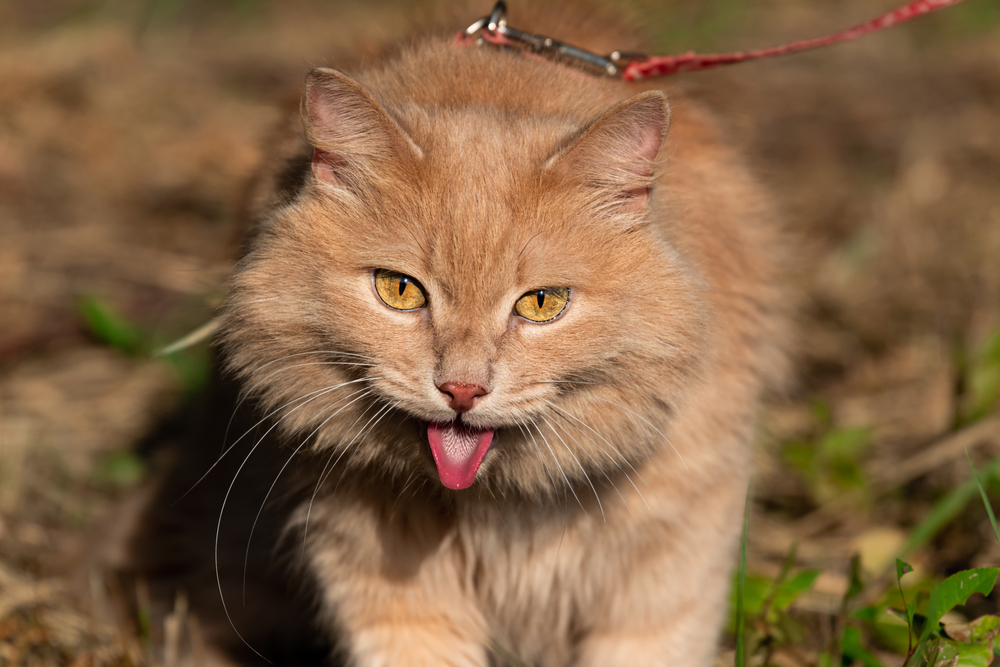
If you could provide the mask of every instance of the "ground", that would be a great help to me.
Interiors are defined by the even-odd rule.
[[[113,0],[15,0],[0,7],[0,665],[170,665],[173,646],[197,644],[197,624],[180,612],[164,626],[146,624],[141,585],[134,601],[110,575],[126,512],[141,498],[146,463],[133,453],[142,436],[197,388],[204,374],[203,352],[155,358],[150,352],[210,320],[231,267],[236,213],[242,190],[262,159],[260,145],[310,64],[336,64],[339,54],[369,54],[378,42],[407,30],[400,2]],[[967,0],[959,6],[851,44],[788,58],[675,77],[669,84],[684,86],[717,108],[763,182],[774,192],[799,249],[792,268],[802,298],[796,380],[788,393],[771,398],[761,420],[749,530],[746,641],[751,664],[816,665],[831,648],[851,660],[903,664],[899,642],[887,625],[840,613],[855,553],[864,589],[849,608],[900,606],[890,568],[900,555],[917,569],[904,580],[908,596],[961,569],[1000,565],[1000,547],[972,480],[971,459],[991,494],[1000,494],[994,463],[1000,452],[1000,7],[994,0]],[[658,52],[735,50],[817,35],[858,22],[895,5],[893,0],[630,1]],[[796,576],[812,585],[787,606],[776,600],[774,580]],[[995,596],[972,598],[951,620],[998,612]],[[868,658],[843,642],[845,624],[868,650]],[[732,664],[734,639],[727,634],[719,663]],[[511,24],[517,26],[517,0],[510,4]],[[416,9],[434,13],[434,2],[421,2]]]

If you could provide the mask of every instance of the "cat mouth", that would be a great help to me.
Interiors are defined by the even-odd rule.
[[[465,489],[472,485],[484,459],[495,439],[495,429],[476,429],[455,421],[448,423],[428,423],[427,428],[427,439],[441,482],[445,487],[456,490]]]

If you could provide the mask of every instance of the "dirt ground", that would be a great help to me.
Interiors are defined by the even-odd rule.
[[[197,646],[197,625],[180,615],[151,628],[143,614],[142,588],[135,601],[110,577],[123,524],[119,514],[141,496],[146,463],[132,452],[142,436],[197,388],[205,366],[197,351],[170,361],[149,352],[210,320],[231,267],[235,217],[242,190],[262,160],[261,142],[279,117],[278,102],[295,95],[308,66],[371,53],[377,44],[408,30],[400,2],[112,0],[14,0],[0,4],[0,665],[171,665],[180,630]],[[859,552],[868,601],[882,600],[889,590],[885,569],[903,553],[926,581],[969,567],[1000,564],[1000,549],[978,496],[960,504],[954,494],[972,476],[965,451],[982,471],[1000,456],[1000,6],[995,0],[967,0],[961,5],[852,44],[794,57],[675,77],[665,85],[689,88],[717,108],[762,180],[773,190],[799,246],[793,273],[802,293],[797,381],[789,395],[773,398],[761,423],[750,530],[749,571],[763,580],[776,577],[795,544],[795,568],[818,568],[820,576],[788,611],[797,628],[753,661],[812,666],[834,627],[852,555]],[[823,34],[893,7],[893,0],[673,0],[629,2],[658,52],[734,50]],[[885,640],[865,635],[882,664],[902,664]],[[968,618],[997,611],[997,594],[958,610]],[[925,519],[939,509],[945,518],[929,528]],[[990,492],[1000,494],[1000,481],[987,473]],[[509,10],[515,27],[518,1]]]

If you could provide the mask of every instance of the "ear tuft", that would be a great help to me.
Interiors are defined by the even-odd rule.
[[[308,141],[314,148],[312,164],[313,173],[319,180],[338,185],[357,183],[371,177],[379,166],[406,158],[420,158],[421,150],[370,92],[360,84],[341,72],[325,68],[315,68],[307,75],[302,115]]]
[[[665,140],[670,122],[670,110],[665,92],[649,91],[634,96],[614,106],[590,124],[574,139],[548,161],[547,166],[602,192],[609,198],[630,210],[638,211],[645,207],[653,183],[657,157]]]

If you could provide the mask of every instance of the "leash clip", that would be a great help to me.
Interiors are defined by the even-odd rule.
[[[559,62],[582,69],[592,74],[602,76],[622,76],[623,66],[632,61],[645,58],[644,54],[630,52],[616,51],[606,57],[565,43],[546,36],[526,32],[510,27],[507,23],[507,8],[505,0],[498,0],[491,13],[477,20],[467,28],[461,36],[465,39],[476,39],[476,43],[480,45],[485,42],[502,47],[517,48]]]

